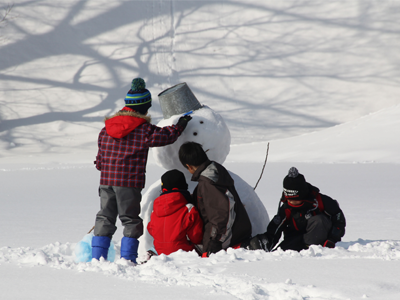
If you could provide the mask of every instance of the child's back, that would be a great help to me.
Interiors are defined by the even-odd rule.
[[[203,233],[203,223],[197,210],[193,205],[188,203],[190,199],[190,194],[187,190],[187,185],[183,173],[177,170],[167,171],[162,177],[163,192],[159,197],[155,199],[153,206],[153,211],[151,215],[151,220],[147,227],[150,234],[154,239],[154,246],[158,254],[162,253],[167,255],[181,249],[185,251],[190,251],[194,250],[194,245],[202,243]]]
[[[151,215],[151,220],[148,225],[148,230],[154,239],[154,246],[158,254],[162,253],[167,255],[181,249],[185,251],[192,251],[194,248],[194,244],[200,244],[202,241],[203,234],[202,230],[203,224],[197,211],[193,205],[188,203],[184,195],[178,191],[172,191],[163,194],[154,201],[153,207],[153,211]],[[189,237],[190,241],[186,238]]]

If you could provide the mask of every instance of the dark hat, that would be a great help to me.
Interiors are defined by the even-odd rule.
[[[179,189],[180,190],[187,190],[188,188],[184,174],[180,171],[175,169],[173,170],[168,171],[162,175],[161,179],[162,185],[162,189],[171,190],[175,188]]]
[[[289,170],[288,175],[284,178],[283,183],[283,192],[285,199],[301,200],[305,200],[307,197],[309,192],[308,185],[303,175],[298,172],[297,168],[293,167],[292,166]]]
[[[146,88],[145,81],[141,78],[132,79],[131,88],[128,92],[125,98],[125,106],[130,108],[144,115],[152,105],[152,101],[151,94]]]

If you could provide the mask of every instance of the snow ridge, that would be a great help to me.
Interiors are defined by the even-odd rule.
[[[237,274],[231,271],[235,264],[250,264],[252,270],[268,269],[268,263],[275,260],[284,261],[300,259],[314,259],[332,260],[355,259],[400,260],[400,241],[387,240],[383,241],[365,241],[360,239],[356,242],[346,243],[341,243],[334,249],[329,249],[318,246],[311,246],[310,249],[299,252],[278,250],[271,253],[260,251],[253,251],[228,249],[226,252],[222,251],[207,259],[201,258],[194,252],[179,251],[168,256],[162,255],[153,258],[145,264],[135,266],[130,262],[123,259],[118,259],[113,263],[103,260],[86,263],[75,263],[73,251],[76,245],[75,243],[68,243],[62,244],[58,242],[36,249],[25,247],[16,248],[4,247],[0,248],[0,263],[13,263],[23,267],[40,266],[46,266],[51,268],[81,272],[97,272],[109,276],[136,281],[141,281],[157,285],[198,287],[207,286],[212,294],[232,296],[239,299],[345,299],[338,294],[311,286],[307,286],[296,284],[289,279],[282,283],[271,283],[268,279],[257,277],[255,273],[247,274]],[[120,245],[116,245],[118,254]]]

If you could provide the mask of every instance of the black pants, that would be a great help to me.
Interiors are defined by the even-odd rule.
[[[322,214],[320,214],[310,218],[307,222],[306,233],[302,234],[294,235],[287,237],[285,235],[284,239],[279,246],[283,250],[291,250],[300,251],[304,249],[307,249],[309,245],[322,245],[327,239],[330,231],[332,227],[332,222],[328,218],[328,217]]]
[[[136,188],[100,185],[99,189],[100,203],[101,208],[96,217],[94,233],[95,236],[109,236],[111,239],[117,228],[115,225],[118,215],[124,228],[123,234],[125,237],[138,238],[143,234],[143,222],[139,215],[141,211],[140,203],[141,201],[141,189]]]

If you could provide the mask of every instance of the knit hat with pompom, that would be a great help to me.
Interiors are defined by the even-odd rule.
[[[309,188],[304,176],[298,172],[297,168],[293,167],[292,166],[289,170],[288,175],[284,178],[283,183],[283,195],[286,200],[288,199],[299,200],[305,200],[307,197],[309,193]]]
[[[146,89],[145,81],[141,78],[136,78],[132,80],[131,87],[125,98],[125,106],[134,110],[141,114],[145,115],[150,107],[151,107],[152,103],[151,93]]]

